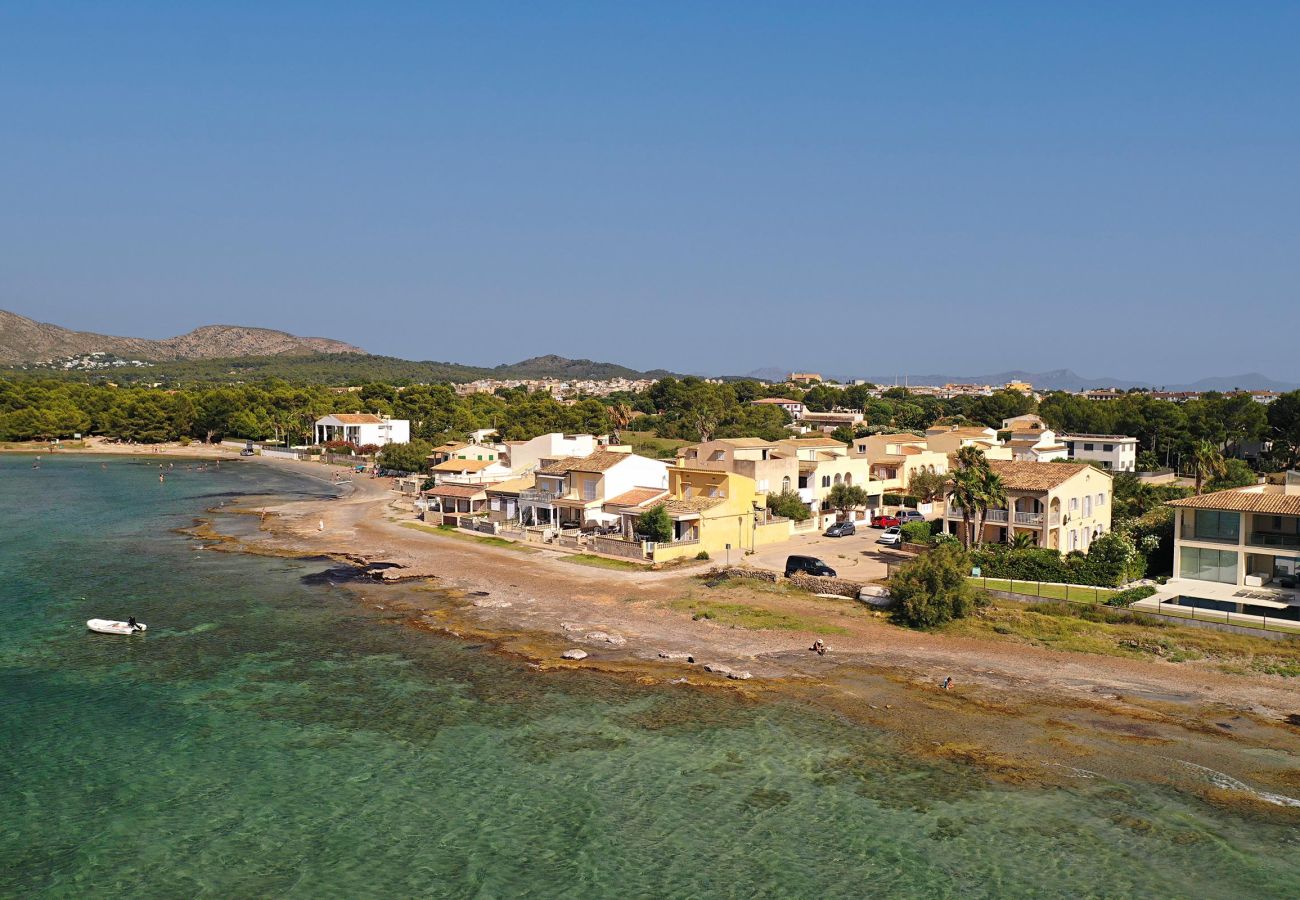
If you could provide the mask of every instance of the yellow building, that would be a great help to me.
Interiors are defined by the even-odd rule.
[[[850,454],[854,457],[868,460],[870,464],[870,476],[882,484],[885,491],[905,493],[913,475],[920,471],[943,475],[949,470],[949,460],[947,454],[928,447],[926,438],[913,433],[900,433],[873,435],[855,439]]]
[[[882,510],[885,485],[880,481],[872,478],[870,461],[866,458],[852,455],[847,445],[833,438],[819,436],[790,439],[779,442],[779,453],[798,459],[798,492],[801,499],[808,504],[814,521],[818,526],[827,525],[834,521],[837,514],[830,506],[828,498],[835,485],[842,484],[862,486],[869,497],[863,514],[868,519]]]
[[[990,469],[1001,478],[1007,497],[1007,508],[989,509],[984,519],[983,534],[976,537],[978,542],[1011,542],[1018,531],[1033,535],[1037,546],[1067,552],[1077,550],[1086,552],[1092,540],[1111,529],[1112,478],[1110,474],[1086,464],[989,460]],[[945,514],[945,531],[960,536],[965,525],[962,510],[949,499]]]
[[[725,557],[729,548],[736,558],[761,546],[790,539],[792,532],[791,520],[773,518],[766,509],[755,502],[758,494],[754,480],[732,472],[675,466],[668,469],[668,494],[620,510],[625,535],[633,533],[635,517],[661,504],[672,522],[673,536],[671,541],[656,544],[646,553],[657,562],[695,556],[703,550],[713,557]]]

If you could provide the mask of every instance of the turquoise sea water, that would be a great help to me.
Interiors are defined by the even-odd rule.
[[[992,785],[977,769],[924,763],[896,754],[883,736],[792,704],[755,704],[678,687],[649,688],[584,673],[540,673],[462,642],[408,631],[359,608],[349,593],[313,577],[328,565],[194,550],[195,542],[172,531],[209,507],[244,493],[311,493],[320,486],[252,463],[192,472],[179,465],[159,485],[157,461],[48,456],[33,470],[30,457],[0,457],[0,837],[0,896],[482,896],[738,897],[1037,896],[1293,897],[1300,895],[1300,840],[1291,828],[1225,814],[1172,790],[1084,778],[1070,790]],[[87,634],[85,619],[133,615],[151,626],[147,637],[120,638]]]

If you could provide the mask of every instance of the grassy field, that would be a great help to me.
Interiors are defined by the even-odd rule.
[[[644,431],[620,431],[620,438],[623,442],[631,445],[634,453],[651,458],[660,459],[671,459],[675,457],[676,450],[691,443],[684,440],[657,437],[654,432]]]
[[[1227,673],[1271,674],[1287,677],[1300,677],[1300,642],[1283,642],[1239,634],[1179,626],[1162,619],[1101,606],[1083,607],[1063,603],[1023,605],[1000,599],[970,618],[954,621],[939,629],[942,633],[963,636],[1011,640],[1055,649],[1135,658],[1158,658],[1174,663],[1204,661]]]
[[[493,536],[468,533],[448,525],[431,526],[416,522],[406,521],[399,524],[404,527],[446,537],[508,549],[524,553],[536,553],[536,549],[516,542]]]
[[[628,560],[608,558],[592,554],[575,554],[562,557],[565,561],[596,568],[627,571],[640,571],[648,569],[647,565]]]
[[[814,618],[800,616],[741,603],[701,600],[689,597],[670,602],[670,608],[691,613],[694,620],[706,620],[729,626],[757,630],[785,630],[804,631],[821,634],[846,634],[848,629],[839,626],[831,625]]]
[[[985,589],[1036,596],[1051,599],[1093,603],[1103,602],[1116,591],[1111,589],[1077,585],[1065,585],[992,578],[972,577],[970,582]]]

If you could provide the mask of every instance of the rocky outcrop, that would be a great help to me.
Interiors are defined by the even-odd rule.
[[[303,337],[272,329],[225,325],[204,326],[181,336],[160,340],[114,336],[72,330],[0,310],[0,364],[38,363],[95,353],[104,353],[127,359],[150,361],[325,353],[364,353],[355,346],[327,338]]]

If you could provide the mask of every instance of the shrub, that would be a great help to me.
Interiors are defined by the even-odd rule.
[[[811,515],[809,508],[800,498],[797,492],[793,490],[788,490],[775,494],[768,494],[766,503],[769,510],[776,515],[799,522],[807,520]]]
[[[930,522],[910,522],[902,526],[901,532],[904,542],[918,544],[930,544],[934,533]]]
[[[1117,592],[1106,600],[1106,605],[1114,607],[1127,607],[1133,603],[1151,596],[1157,593],[1157,589],[1149,585],[1142,585],[1136,587]]]
[[[411,473],[422,472],[428,467],[427,457],[432,453],[433,447],[427,440],[416,439],[404,444],[387,444],[378,453],[378,463],[381,468]]]
[[[179,439],[180,446],[187,447],[192,443],[192,439],[186,435],[182,435]]]
[[[895,618],[901,623],[913,627],[933,627],[954,619],[970,615],[980,603],[980,595],[968,580],[970,560],[959,546],[946,544],[903,565],[889,580],[889,591],[896,604]]]
[[[885,505],[890,505],[899,506],[903,505],[905,498],[903,495],[894,493],[885,493],[882,498],[882,503]]]
[[[1137,550],[1130,538],[1120,532],[1110,532],[1095,539],[1086,554],[1074,551],[1063,557],[1056,551],[1046,548],[1015,549],[1005,545],[989,545],[972,554],[971,561],[987,577],[1064,583],[1104,587],[1114,587],[1142,576],[1147,561]]]
[[[700,560],[709,560],[710,556],[708,552],[703,549],[696,554],[695,559]]]
[[[646,540],[658,543],[672,541],[672,523],[662,503],[655,506],[638,516],[635,527],[636,534],[645,535]]]

